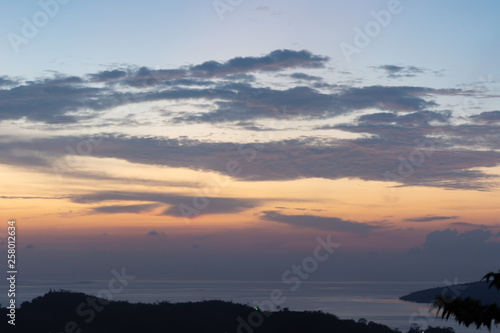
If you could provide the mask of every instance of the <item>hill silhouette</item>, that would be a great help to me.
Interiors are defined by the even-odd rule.
[[[159,332],[180,333],[200,332],[209,333],[277,333],[281,332],[296,333],[348,332],[353,333],[389,333],[400,332],[383,325],[361,319],[357,322],[353,320],[342,320],[334,315],[316,311],[289,311],[287,308],[272,312],[267,312],[245,305],[220,300],[180,303],[159,302],[154,304],[132,303],[124,301],[111,301],[77,292],[65,291],[51,291],[42,296],[21,304],[16,313],[16,324],[15,328],[4,320],[0,323],[0,332],[47,333],[106,333],[126,333],[130,332],[153,333]],[[428,328],[425,333],[451,333],[453,329]],[[6,318],[7,308],[0,308],[0,317]],[[418,328],[412,328],[409,332],[416,333]]]
[[[483,305],[496,303],[500,305],[500,291],[493,289],[489,289],[487,281],[477,281],[479,282],[474,282],[434,288],[413,292],[407,295],[400,297],[400,300],[421,303],[433,303],[434,299],[442,295],[444,297],[451,299],[461,298],[464,299],[468,297],[475,299],[481,302]]]

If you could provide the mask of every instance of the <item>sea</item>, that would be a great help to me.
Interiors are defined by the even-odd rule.
[[[443,320],[431,311],[430,305],[400,301],[399,297],[414,291],[441,286],[440,282],[368,282],[314,282],[302,281],[300,285],[286,284],[280,281],[195,281],[145,280],[133,279],[120,292],[110,293],[108,287],[109,280],[96,280],[74,281],[63,280],[31,281],[18,281],[16,299],[17,305],[53,290],[68,290],[81,292],[97,296],[107,295],[114,300],[125,300],[131,302],[153,303],[162,301],[179,302],[214,300],[232,301],[238,303],[265,308],[264,304],[269,304],[272,299],[277,299],[271,293],[279,294],[280,306],[292,310],[318,310],[333,314],[342,319],[352,319],[356,321],[362,318],[389,326],[405,333],[413,323],[423,328],[430,326],[452,327],[457,333],[476,332],[489,332],[483,328],[479,330],[457,325],[454,320]],[[1,292],[0,303],[4,306],[8,303],[7,293]]]

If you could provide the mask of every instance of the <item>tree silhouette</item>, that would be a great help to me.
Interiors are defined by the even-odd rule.
[[[447,301],[442,295],[434,299],[433,307],[438,309],[438,314],[442,310],[441,317],[447,320],[452,315],[459,324],[463,324],[467,327],[474,323],[478,329],[482,326],[486,326],[490,332],[492,323],[496,325],[500,322],[500,309],[497,304],[482,305],[480,301],[468,297],[464,299],[458,298],[451,302]],[[499,273],[490,272],[483,277],[481,281],[485,280],[489,285],[490,290],[493,286],[500,291],[500,270]]]

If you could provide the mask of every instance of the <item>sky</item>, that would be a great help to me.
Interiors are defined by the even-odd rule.
[[[16,219],[18,270],[26,280],[65,278],[75,280],[106,278],[111,270],[123,267],[137,278],[175,280],[281,280],[292,265],[307,265],[320,243],[336,244],[334,248],[320,248],[328,260],[317,260],[306,280],[315,281],[375,280],[380,281],[473,281],[496,269],[500,252],[500,90],[498,1],[341,1],[255,0],[131,1],[32,0],[2,3],[0,14],[0,215],[3,222],[1,252],[6,253],[7,220]]]

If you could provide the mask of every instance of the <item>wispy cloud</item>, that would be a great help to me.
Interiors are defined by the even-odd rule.
[[[500,122],[500,111],[486,111],[488,112],[483,112],[477,115],[472,116],[469,118],[475,121],[488,123],[489,122]]]
[[[358,234],[365,235],[377,229],[383,228],[379,225],[371,224],[345,220],[335,217],[326,217],[310,215],[284,215],[276,211],[264,211],[260,218],[263,220],[286,224],[297,227],[310,228],[325,230]]]
[[[193,216],[213,214],[224,214],[244,211],[255,207],[259,205],[260,200],[238,198],[212,197],[204,198],[206,197],[188,196],[149,192],[131,192],[103,191],[86,194],[73,196],[69,198],[72,202],[83,204],[92,204],[101,203],[107,201],[135,201],[150,202],[150,204],[128,205],[119,205],[103,206],[92,208],[94,213],[100,213],[113,214],[126,212],[135,213],[139,213],[147,211],[163,206],[165,207],[161,215],[179,217],[185,216],[180,206],[183,204],[190,207],[195,210],[193,207],[199,207],[203,203],[203,208],[196,209],[198,213]],[[194,200],[201,204],[193,204]]]
[[[322,78],[318,76],[315,76],[304,73],[296,72],[298,73],[293,73],[289,75],[289,77],[296,80],[315,81],[322,81]]]
[[[437,216],[427,215],[429,216],[418,217],[405,219],[404,221],[413,222],[425,222],[438,221],[454,219],[458,218],[458,216]]]
[[[426,72],[426,69],[420,67],[412,66],[407,66],[387,65],[383,65],[381,66],[373,67],[374,69],[383,70],[388,78],[401,78],[414,77],[418,75]]]
[[[306,68],[322,68],[329,59],[328,57],[314,55],[307,51],[276,50],[263,57],[240,57],[234,58],[226,62],[222,63],[215,61],[210,61],[189,68],[190,72],[195,76],[200,77],[210,77],[219,76],[237,73],[244,73],[256,71],[278,71],[289,68],[303,67]]]
[[[119,205],[103,206],[94,208],[93,211],[97,213],[115,214],[126,213],[133,213],[138,214],[150,211],[160,206],[157,204],[142,204],[140,205]]]
[[[155,230],[153,230],[149,232],[145,235],[148,236],[152,236],[156,237],[161,236],[166,236],[164,232],[159,232]]]

